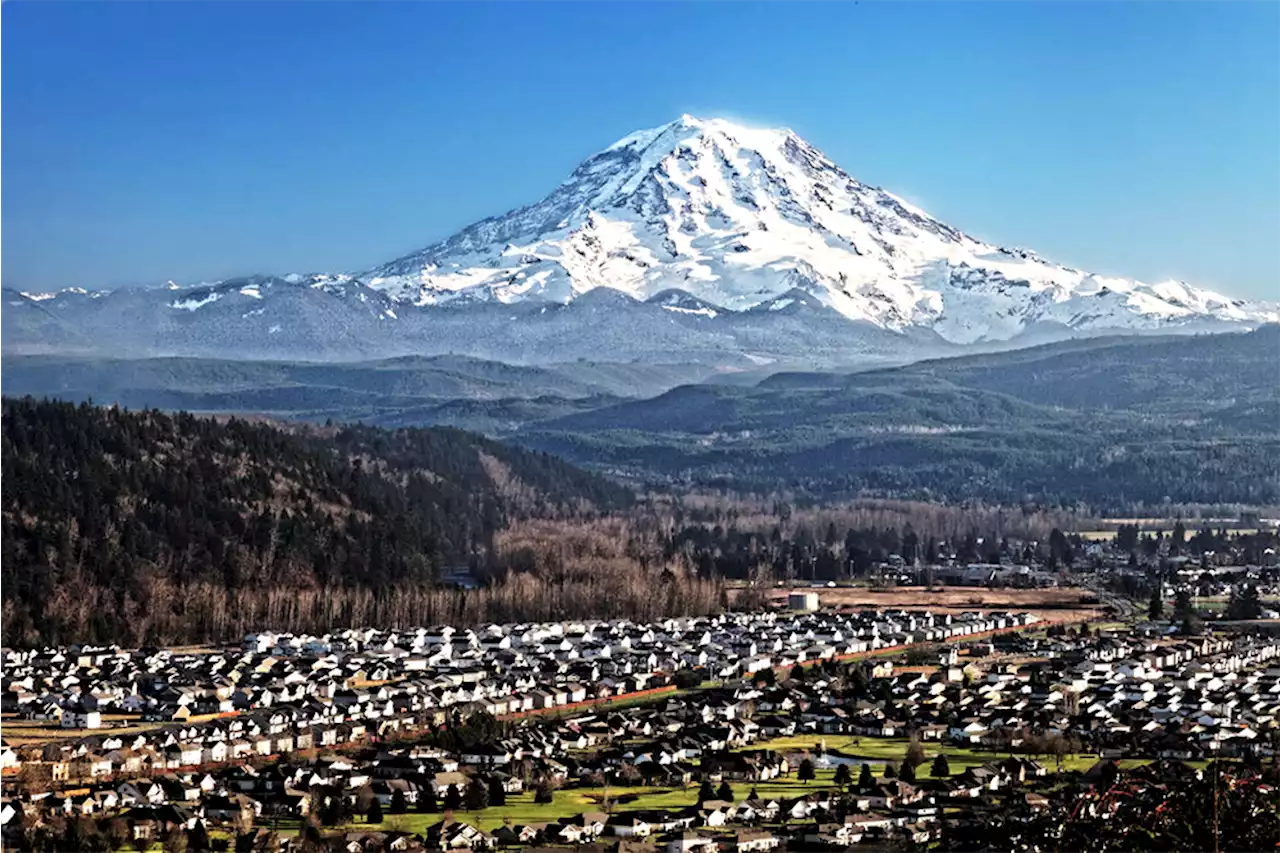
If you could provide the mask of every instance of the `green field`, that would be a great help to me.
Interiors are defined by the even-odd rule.
[[[805,751],[816,752],[819,742],[824,742],[826,751],[836,751],[850,758],[900,763],[905,756],[908,746],[908,739],[904,737],[882,738],[851,735],[831,735],[825,736],[806,734],[763,741],[754,745],[751,749],[771,749],[779,751]],[[927,764],[916,770],[918,775],[927,778],[932,760],[941,752],[946,755],[953,776],[968,768],[1008,757],[1008,753],[1003,753],[930,742],[923,742]],[[1062,767],[1063,771],[1086,770],[1099,760],[1095,754],[1082,753],[1063,757]],[[1053,756],[1042,756],[1039,760],[1052,772],[1057,765]]]
[[[506,804],[477,811],[456,810],[453,817],[490,831],[506,824],[546,823],[586,811],[621,811],[681,808],[696,804],[699,785],[693,784],[686,788],[637,787],[577,788],[556,791],[552,804],[534,804],[532,791],[508,796]],[[822,736],[807,734],[768,740],[754,743],[747,749],[769,749],[782,752],[815,752],[821,740],[827,749],[855,759],[900,764],[909,743],[905,737],[880,738],[839,735]],[[807,792],[834,788],[834,769],[817,769],[815,779],[805,784],[797,779],[794,767],[788,776],[766,782],[750,783],[731,783],[735,799],[745,798],[753,788],[763,798],[795,798]],[[938,752],[946,753],[952,776],[968,768],[1004,758],[1008,754],[933,743],[925,743],[926,762],[916,770],[920,779],[930,778],[931,763]],[[349,829],[399,829],[417,833],[442,819],[439,813],[387,815],[382,823],[369,825],[360,817]],[[1085,771],[1099,760],[1095,754],[1066,755],[1061,766],[1064,771]],[[279,824],[281,832],[297,832],[296,820]],[[1041,762],[1053,773],[1056,763],[1052,757],[1041,757]],[[1120,762],[1125,768],[1147,763],[1139,758]],[[860,769],[856,765],[850,768],[852,779],[857,780]],[[879,778],[882,768],[875,764],[873,771]]]
[[[575,788],[555,791],[552,804],[534,804],[532,791],[508,796],[506,804],[478,811],[456,810],[454,818],[490,831],[506,824],[545,823],[587,811],[629,811],[653,809],[678,809],[696,804],[699,786],[694,784],[686,788],[666,788],[643,786],[629,787],[609,786],[607,793],[610,803],[605,805],[606,789],[600,788]],[[735,799],[745,798],[753,787],[762,798],[795,798],[806,792],[834,788],[833,769],[818,770],[814,781],[804,783],[795,778],[794,771],[789,777],[755,784],[732,783]],[[347,828],[353,829],[400,829],[412,832],[421,832],[441,819],[441,814],[408,813],[403,815],[385,815],[381,824],[367,824],[361,817]],[[298,821],[281,821],[278,828],[281,832],[292,833],[298,830]]]
[[[1192,607],[1202,611],[1225,611],[1229,601],[1229,596],[1219,596],[1201,597],[1197,596],[1192,598]],[[1263,608],[1274,609],[1280,607],[1280,599],[1269,598],[1260,600]],[[1172,607],[1173,601],[1167,601],[1166,608]]]

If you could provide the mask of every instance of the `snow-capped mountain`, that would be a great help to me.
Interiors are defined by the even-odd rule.
[[[754,129],[686,116],[661,127],[629,135],[588,159],[543,201],[470,226],[441,243],[363,273],[260,276],[218,282],[90,292],[74,289],[45,293],[3,291],[4,354],[67,354],[122,357],[189,356],[243,359],[341,360],[450,353],[525,364],[588,360],[724,370],[820,369],[946,356],[972,347],[997,348],[1107,332],[1221,331],[1280,321],[1280,307],[1236,300],[1177,282],[1150,284],[1092,274],[1046,262],[1027,249],[1004,249],[973,238],[885,191],[859,182],[791,131]]]
[[[751,129],[719,119],[703,120],[686,115],[667,125],[629,135],[583,162],[566,181],[540,202],[469,226],[447,240],[369,271],[360,277],[395,300],[425,306],[460,300],[510,303],[536,298],[564,304],[593,289],[608,286],[643,301],[669,290],[681,290],[715,310],[742,311],[777,302],[787,292],[799,290],[848,318],[894,330],[923,325],[954,343],[1007,340],[1046,324],[1080,332],[1174,327],[1204,321],[1232,324],[1280,320],[1276,307],[1252,304],[1175,282],[1150,285],[1050,264],[1026,249],[1005,249],[978,241],[884,190],[861,183],[791,131]]]

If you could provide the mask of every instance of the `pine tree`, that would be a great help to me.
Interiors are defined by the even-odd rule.
[[[434,790],[430,784],[426,784],[420,792],[417,802],[417,811],[424,814],[431,813],[435,813],[439,808]]]
[[[1148,619],[1152,621],[1157,621],[1163,618],[1164,605],[1161,593],[1161,584],[1157,582],[1152,591],[1149,602],[1148,611]]]
[[[1055,566],[1060,565],[1070,569],[1074,559],[1074,552],[1065,535],[1058,528],[1054,528],[1050,533],[1048,541],[1049,545],[1051,563]]]
[[[336,795],[326,795],[324,798],[318,811],[318,816],[322,825],[327,826],[335,826],[341,822],[341,812],[340,797]]]
[[[896,778],[897,774],[896,768],[893,762],[890,761],[885,764],[883,771],[883,777],[889,779]]]
[[[369,806],[367,813],[367,823],[372,824],[381,824],[384,819],[383,811],[381,801],[375,796]]]
[[[1250,620],[1255,620],[1261,618],[1263,608],[1258,589],[1256,584],[1250,584],[1246,586],[1243,598],[1243,618]]]
[[[505,806],[506,802],[506,792],[502,778],[495,775],[490,779],[489,788],[489,806]]]
[[[805,757],[800,763],[798,769],[797,778],[801,781],[806,783],[816,778],[814,765],[811,759]]]
[[[391,814],[396,815],[405,814],[408,810],[408,804],[406,796],[402,790],[397,789],[393,793],[390,800],[389,810]]]
[[[904,761],[899,772],[898,777],[902,782],[913,783],[916,781],[916,775],[913,763]]]
[[[188,831],[188,849],[192,851],[207,851],[211,849],[211,845],[210,838],[203,820],[197,820],[192,829]]]
[[[447,789],[444,799],[444,808],[451,811],[459,809],[462,804],[462,796],[456,784],[450,784]]]
[[[1102,766],[1099,776],[1099,788],[1102,790],[1108,789],[1115,785],[1120,776],[1119,766],[1113,761],[1108,761]]]
[[[842,763],[837,766],[834,777],[834,782],[841,791],[851,782],[851,774],[847,764]]]
[[[1176,593],[1173,615],[1174,620],[1178,622],[1182,633],[1189,635],[1198,633],[1200,628],[1200,621],[1195,611],[1190,590],[1184,587]]]
[[[718,800],[732,802],[734,798],[733,792],[731,787],[727,781],[722,781],[716,792],[716,797]]]
[[[699,789],[697,802],[700,804],[710,800],[715,799],[715,792],[712,786],[710,779],[704,777]]]
[[[932,765],[931,772],[931,776],[935,778],[944,778],[950,776],[949,762],[945,754],[939,753]]]
[[[862,763],[857,786],[860,791],[865,791],[871,789],[875,784],[871,766],[866,763]]]
[[[1226,617],[1230,620],[1252,620],[1260,618],[1262,611],[1262,605],[1256,585],[1249,584],[1245,585],[1234,585],[1226,609]]]
[[[489,804],[489,793],[488,788],[483,781],[477,779],[468,785],[466,795],[466,806],[469,811],[478,811],[487,808]]]

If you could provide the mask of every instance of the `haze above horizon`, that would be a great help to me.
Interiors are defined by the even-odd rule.
[[[359,270],[421,248],[474,221],[542,198],[584,158],[633,131],[665,124],[683,113],[793,129],[857,178],[905,197],[948,224],[1001,245],[1023,245],[1063,264],[1151,281],[1175,278],[1240,297],[1277,299],[1280,289],[1280,5],[1272,3],[1192,4],[495,4],[17,3],[3,5],[3,215],[4,284],[27,289],[213,279],[237,274]]]

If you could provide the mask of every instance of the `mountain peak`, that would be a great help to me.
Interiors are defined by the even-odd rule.
[[[364,278],[396,300],[425,306],[464,299],[507,303],[535,299],[566,303],[598,287],[609,287],[642,302],[671,288],[732,312],[772,303],[799,285],[811,298],[846,317],[894,330],[923,326],[956,343],[1009,339],[1038,324],[1055,324],[1074,330],[1164,327],[1206,317],[1237,323],[1275,315],[1201,291],[1098,276],[1050,263],[1026,249],[1012,251],[977,241],[886,191],[857,181],[819,150],[788,129],[750,127],[734,120],[683,115],[667,124],[631,133],[584,161],[542,201],[471,225],[448,239],[368,272]]]
[[[542,200],[472,224],[445,240],[358,275],[254,276],[198,285],[21,295],[6,289],[5,346],[23,340],[31,353],[62,346],[128,351],[315,359],[458,351],[485,358],[528,357],[562,361],[582,356],[731,365],[843,363],[850,357],[914,357],[977,342],[1025,342],[1124,331],[1218,331],[1280,321],[1280,307],[1233,299],[1174,280],[1151,284],[1060,266],[1024,248],[1003,248],[976,240],[890,193],[859,181],[791,130],[685,115],[664,125],[634,132],[588,158]]]
[[[564,303],[595,287],[610,286],[642,300],[672,286],[731,310],[745,310],[790,290],[789,273],[803,269],[809,278],[836,284],[818,289],[824,302],[849,317],[907,322],[912,310],[905,302],[886,313],[868,304],[857,288],[913,262],[912,251],[897,252],[892,242],[915,236],[950,244],[963,236],[889,194],[857,182],[822,153],[787,129],[752,128],[726,119],[685,116],[667,124],[632,133],[586,160],[543,201],[478,223],[447,240],[369,272],[371,285],[416,304],[437,304],[479,287],[503,303],[532,296]],[[894,299],[911,301],[911,295],[897,288]]]
[[[803,143],[790,129],[753,127],[728,119],[716,117],[702,118],[685,113],[675,120],[660,126],[634,132],[622,138],[606,149],[602,154],[626,149],[641,151],[652,148],[671,150],[690,139],[707,136],[715,136],[735,144],[776,150],[787,138],[793,138]]]

